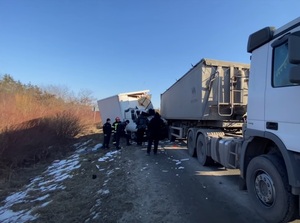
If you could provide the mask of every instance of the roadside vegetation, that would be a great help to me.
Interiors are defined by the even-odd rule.
[[[40,87],[29,84],[23,84],[15,80],[9,75],[0,76],[0,179],[2,183],[12,182],[12,178],[16,178],[16,172],[21,169],[30,168],[38,164],[55,159],[59,155],[67,154],[71,148],[66,145],[73,139],[81,135],[91,127],[95,125],[95,114],[92,108],[93,99],[90,97],[90,93],[86,91],[81,92],[77,97],[63,88],[50,86],[45,90]]]

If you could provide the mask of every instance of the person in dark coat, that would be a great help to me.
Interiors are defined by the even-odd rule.
[[[112,129],[110,122],[111,121],[108,117],[106,121],[106,122],[103,126],[103,131],[104,137],[102,149],[103,148],[109,149],[109,145]]]
[[[120,138],[122,137],[126,137],[127,145],[130,145],[129,138],[129,137],[126,132],[126,127],[128,123],[129,125],[129,120],[124,121],[126,122],[122,122],[117,125],[115,136],[116,141],[115,145],[117,150],[121,149],[120,144]]]
[[[144,135],[147,127],[148,121],[146,114],[143,111],[139,116],[137,120],[136,119],[137,131],[137,145],[142,145],[142,143],[144,139]]]
[[[157,154],[159,141],[161,134],[161,130],[163,127],[164,123],[160,116],[160,115],[157,111],[154,115],[154,116],[149,122],[147,128],[148,145],[147,146],[147,155],[150,155],[152,144],[153,142],[154,146],[154,151],[153,149],[154,154]]]

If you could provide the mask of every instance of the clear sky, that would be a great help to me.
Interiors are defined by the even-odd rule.
[[[25,84],[64,86],[76,93],[82,90],[91,90],[93,98],[100,99],[121,93],[150,89],[155,109],[160,107],[160,95],[191,68],[191,64],[195,64],[203,58],[249,63],[250,54],[246,52],[248,35],[266,26],[279,27],[299,16],[300,0],[294,0],[118,0],[0,0],[0,75],[9,74],[15,79]]]

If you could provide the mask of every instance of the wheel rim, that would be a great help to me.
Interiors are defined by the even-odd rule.
[[[256,194],[259,199],[265,206],[269,207],[273,205],[275,198],[276,195],[275,190],[274,184],[272,179],[266,172],[262,171],[260,171],[257,175],[255,179],[255,190]]]

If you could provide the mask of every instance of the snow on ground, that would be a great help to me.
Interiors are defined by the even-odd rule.
[[[64,190],[65,188],[63,183],[66,179],[74,177],[71,172],[81,166],[79,158],[81,154],[88,152],[89,150],[94,151],[100,148],[103,144],[98,144],[91,148],[85,146],[91,141],[89,141],[79,144],[75,144],[76,150],[74,154],[63,160],[55,160],[42,175],[38,176],[31,180],[30,184],[26,185],[22,191],[16,192],[10,195],[1,203],[0,210],[0,223],[7,223],[16,222],[21,223],[30,221],[38,218],[38,216],[33,214],[33,211],[46,206],[51,202],[51,197],[50,192],[58,190]],[[111,161],[115,158],[117,151],[113,151],[105,154],[103,157],[99,158],[98,162],[102,162],[107,160]],[[22,204],[23,203],[31,203],[30,208],[25,210],[17,211],[12,210],[14,205]],[[102,193],[106,194],[110,192],[106,189],[101,188],[98,193]],[[92,218],[97,217],[97,214],[92,212],[91,214]],[[98,200],[94,207],[96,207],[101,203]],[[105,169],[100,169],[99,165],[97,164],[99,171],[105,171]],[[36,198],[36,197],[32,195],[40,194],[40,197]],[[111,174],[111,172],[108,172],[107,175]],[[105,187],[105,183],[103,186]]]
[[[65,189],[64,182],[65,180],[73,177],[72,172],[76,169],[80,168],[80,155],[96,151],[102,147],[102,144],[100,143],[91,148],[92,147],[86,146],[92,141],[90,140],[86,141],[86,142],[74,144],[76,149],[73,155],[70,156],[66,159],[60,160],[56,160],[39,176],[33,178],[29,184],[25,186],[23,190],[9,195],[5,200],[0,203],[0,223],[9,223],[14,222],[23,223],[31,221],[40,217],[33,212],[46,206],[52,202],[51,197],[51,192]],[[101,162],[111,162],[116,158],[119,151],[110,151],[98,159],[95,163],[96,166],[99,171],[105,171],[106,177],[107,177],[102,186],[97,193],[100,194],[109,194],[110,192],[106,185],[110,179],[110,175],[119,168],[108,170],[101,167]],[[96,211],[101,203],[100,199],[97,199],[90,211],[90,217],[84,222],[88,222],[92,219],[95,219],[99,217]],[[175,169],[184,169],[181,163],[190,160],[188,159],[184,159],[178,160],[168,157],[171,161],[175,162]],[[173,149],[179,146],[170,142],[164,147],[160,146],[159,150],[164,153],[168,149]],[[23,204],[28,204],[29,202],[28,208],[20,211],[13,211],[14,205]],[[140,170],[143,171],[147,169],[148,163],[146,166]],[[170,172],[167,170],[162,170],[162,172]],[[37,194],[41,195],[37,199]]]

